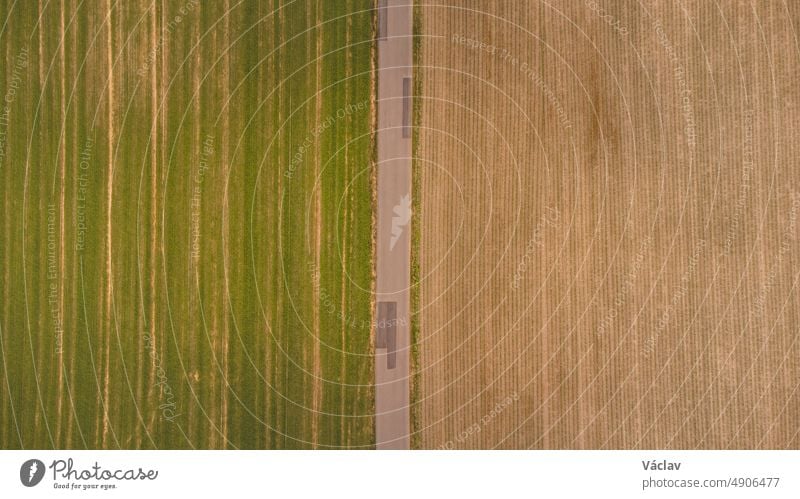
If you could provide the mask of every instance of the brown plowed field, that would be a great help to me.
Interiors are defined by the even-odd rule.
[[[790,2],[592,2],[457,2],[428,1],[417,7],[417,137],[415,161],[419,272],[414,408],[415,444],[424,448],[799,448],[800,444],[799,244],[800,176],[798,137],[800,5]]]

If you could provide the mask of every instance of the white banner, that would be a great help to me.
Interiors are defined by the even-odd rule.
[[[382,499],[419,497],[446,498],[481,497],[617,497],[756,497],[799,498],[800,451],[414,451],[410,452],[342,451],[39,451],[0,451],[0,497],[17,498],[57,497],[162,498],[174,494],[191,494],[183,497],[291,497],[346,498],[373,497]]]

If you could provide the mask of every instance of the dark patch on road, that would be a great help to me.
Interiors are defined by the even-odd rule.
[[[412,92],[411,77],[403,77],[403,95],[402,138],[411,138],[411,127],[410,123],[411,119]]]
[[[386,40],[387,36],[388,26],[388,15],[387,0],[379,0],[378,5],[378,40]]]
[[[376,349],[387,348],[387,369],[394,369],[396,365],[396,339],[397,311],[397,302],[393,301],[389,302],[378,302],[378,307],[376,331]]]

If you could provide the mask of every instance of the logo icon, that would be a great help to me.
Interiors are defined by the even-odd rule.
[[[44,476],[45,471],[45,467],[43,462],[37,459],[30,459],[22,464],[20,471],[20,479],[23,485],[27,487],[33,487],[39,484]]]
[[[408,225],[412,216],[410,195],[408,194],[402,197],[399,203],[393,207],[393,213],[390,246],[390,250],[394,250],[393,249],[403,232],[403,228]]]

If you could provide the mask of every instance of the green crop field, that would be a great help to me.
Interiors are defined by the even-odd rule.
[[[0,0],[0,179],[2,291],[0,315],[0,448],[313,448],[374,446],[371,322],[374,157],[373,16],[372,1],[128,1],[94,0],[30,1]]]

